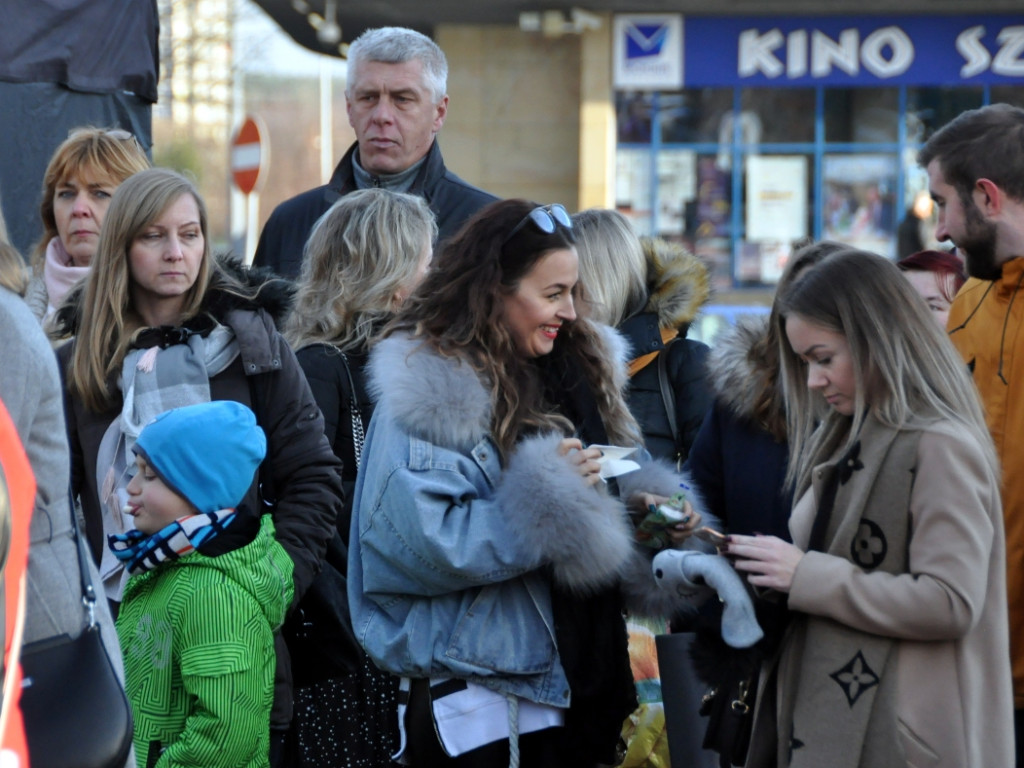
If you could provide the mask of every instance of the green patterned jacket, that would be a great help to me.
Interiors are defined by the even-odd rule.
[[[135,720],[134,745],[138,768],[171,768],[175,766],[203,766],[207,768],[265,768],[269,763],[269,723],[275,668],[273,632],[282,622],[293,593],[292,562],[275,538],[271,517],[264,514],[259,535],[247,546],[216,557],[207,557],[195,552],[129,579],[116,625],[125,663],[126,689]]]

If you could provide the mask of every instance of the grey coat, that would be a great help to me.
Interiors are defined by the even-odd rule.
[[[70,464],[64,417],[61,384],[55,357],[37,319],[19,295],[0,287],[0,335],[3,351],[3,363],[0,367],[0,397],[10,414],[28,456],[37,484],[37,493],[31,522],[24,637],[25,644],[62,634],[77,636],[84,627],[85,620],[76,546],[72,537],[72,512],[69,499]],[[99,600],[95,610],[105,646],[122,684],[124,679],[121,655],[116,633],[105,601]],[[99,577],[91,558],[86,557],[93,583],[99,584]],[[135,764],[130,754],[127,765]]]
[[[64,419],[61,385],[56,361],[49,343],[25,302],[11,291],[0,289],[0,336],[3,340],[4,365],[0,366],[0,396],[11,415],[27,453],[37,481],[37,496],[31,526],[25,643],[59,634],[77,635],[83,624],[84,616],[81,604],[81,590],[76,551],[72,535],[69,489],[70,464]],[[106,628],[110,630],[111,649],[118,648],[111,621],[102,605]]]

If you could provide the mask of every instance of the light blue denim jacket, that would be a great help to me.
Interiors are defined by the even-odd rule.
[[[439,355],[403,337],[391,337],[376,346],[368,369],[377,404],[367,435],[356,487],[350,536],[348,592],[355,633],[375,663],[393,673],[410,677],[453,677],[466,679],[543,704],[569,706],[569,687],[557,653],[551,601],[551,580],[582,591],[626,579],[636,570],[639,591],[656,594],[648,559],[636,553],[624,505],[601,488],[589,487],[556,449],[562,436],[551,434],[524,439],[503,467],[489,432],[490,394],[469,366]],[[679,477],[656,464],[653,471],[635,473],[651,492],[667,494],[678,488]],[[652,610],[666,612],[662,603]]]

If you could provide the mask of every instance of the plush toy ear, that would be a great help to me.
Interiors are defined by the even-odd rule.
[[[727,644],[736,648],[749,648],[763,637],[763,632],[757,621],[750,596],[740,577],[726,559],[720,556],[690,551],[664,550],[653,559],[652,568],[659,587],[673,591],[681,597],[689,598],[702,588],[712,588],[724,604],[722,623],[722,637]]]

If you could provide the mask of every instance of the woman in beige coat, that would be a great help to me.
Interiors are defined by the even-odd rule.
[[[779,652],[763,669],[748,766],[1010,768],[1013,764],[1013,736],[1004,560],[1005,555],[996,458],[968,372],[921,300],[890,262],[873,254],[850,250],[832,255],[807,271],[780,296],[781,354],[791,442],[791,478],[797,497],[790,524],[794,544],[766,536],[731,536],[726,549],[753,586],[788,595],[792,618]]]

